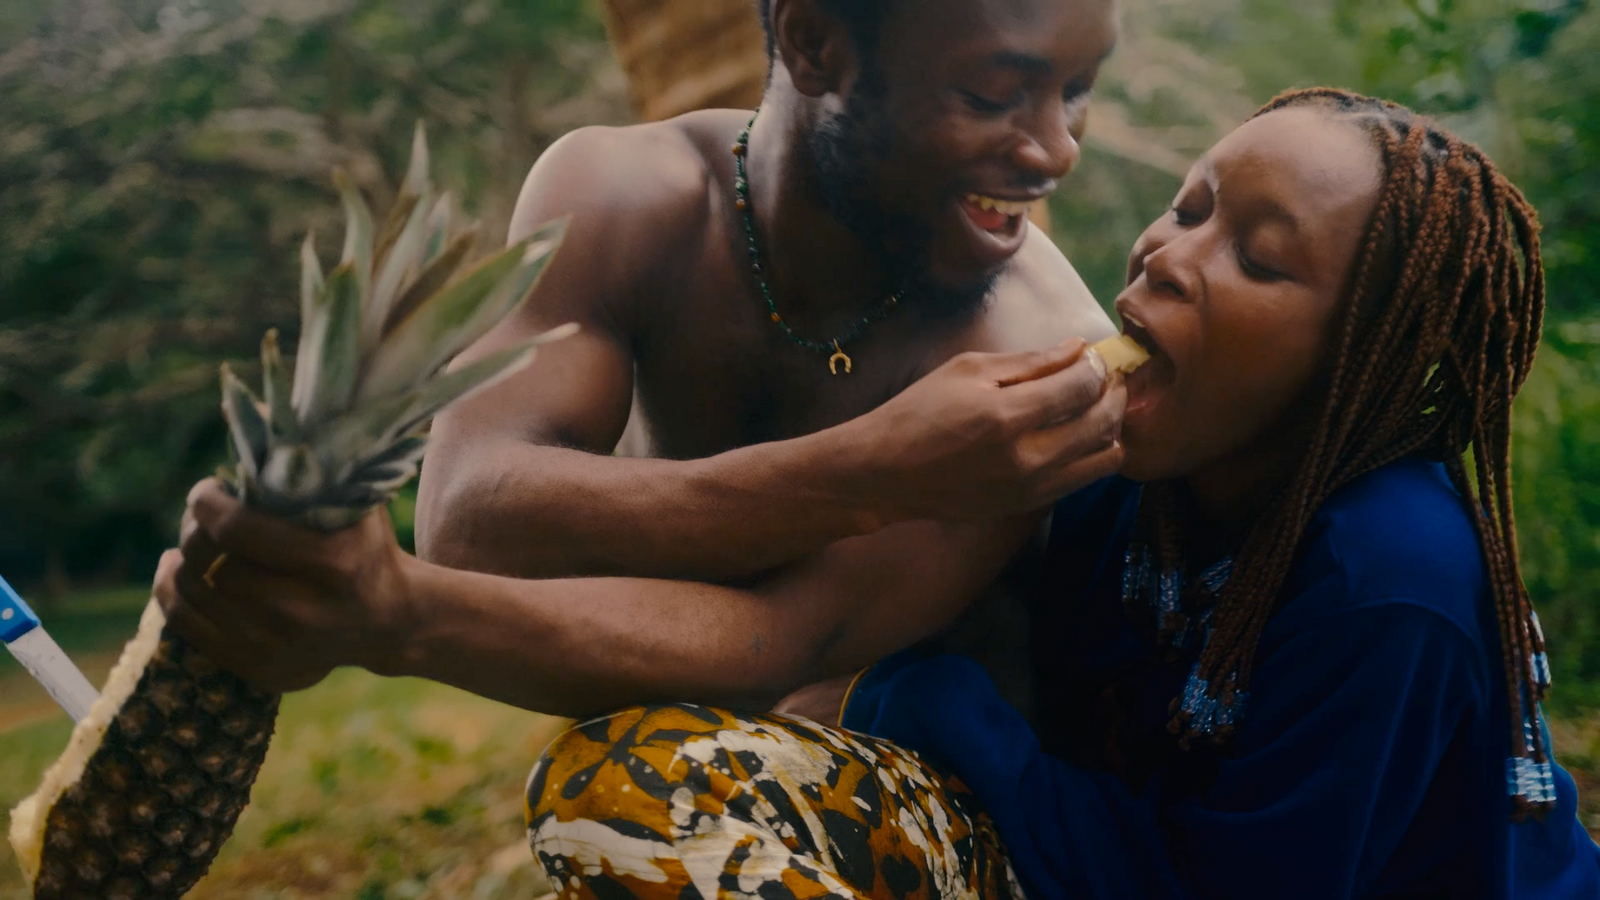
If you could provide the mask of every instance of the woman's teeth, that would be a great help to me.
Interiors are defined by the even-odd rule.
[[[1126,335],[1146,351],[1152,354],[1159,352],[1159,348],[1154,343],[1145,324],[1132,316],[1127,314],[1122,314],[1122,318],[1129,327]]]

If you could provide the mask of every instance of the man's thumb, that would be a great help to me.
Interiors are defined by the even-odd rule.
[[[1083,356],[1088,343],[1080,338],[1073,338],[1047,349],[1002,355],[998,361],[997,382],[1003,387],[1034,381],[1059,372],[1077,363]]]

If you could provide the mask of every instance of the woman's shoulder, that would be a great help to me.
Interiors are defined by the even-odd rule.
[[[1382,467],[1343,487],[1325,502],[1307,529],[1299,560],[1286,587],[1291,598],[1303,593],[1316,593],[1315,609],[1300,610],[1307,614],[1326,614],[1343,610],[1403,603],[1428,608],[1448,618],[1477,640],[1481,633],[1482,600],[1487,589],[1483,557],[1467,506],[1454,488],[1441,464],[1408,458]]]

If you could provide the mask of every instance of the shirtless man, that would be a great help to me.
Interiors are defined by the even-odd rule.
[[[582,333],[547,349],[523,374],[450,410],[437,421],[421,485],[417,535],[421,556],[444,565],[529,578],[616,574],[752,584],[776,578],[804,579],[817,594],[875,593],[888,607],[919,599],[936,628],[997,574],[1035,523],[1014,498],[895,497],[893,512],[867,506],[873,491],[840,484],[783,441],[843,423],[879,406],[962,351],[1040,350],[1073,337],[1101,337],[1113,329],[1065,257],[1020,213],[1049,194],[1076,163],[1089,90],[1116,33],[1110,1],[882,3],[774,0],[769,12],[773,76],[747,145],[744,194],[735,149],[752,114],[726,110],[695,113],[660,124],[577,130],[549,149],[527,178],[511,227],[513,240],[557,216],[572,215],[566,243],[531,302],[471,353],[480,356],[571,320]],[[1092,442],[1105,435],[1106,419],[1092,416],[1053,436],[1058,463],[1075,463],[1039,487],[1054,494],[1107,472],[1113,459]],[[613,458],[631,414],[652,459]],[[982,519],[954,524],[898,520],[953,511]],[[1062,375],[1063,399],[1091,381],[1081,369]],[[933,558],[952,561],[935,581],[916,577]],[[951,472],[947,493],[960,497],[962,473]]]
[[[259,686],[287,690],[311,686],[339,664],[430,679],[526,708],[583,718],[638,702],[687,701],[763,709],[801,686],[844,675],[947,627],[1017,554],[1052,500],[1118,469],[1124,392],[1077,340],[1113,330],[1063,256],[1020,215],[1075,165],[1088,90],[1116,35],[1110,0],[769,0],[773,80],[746,144],[747,112],[706,112],[639,128],[579,131],[552,148],[528,176],[511,235],[570,213],[568,239],[532,300],[465,356],[476,357],[570,320],[584,331],[546,349],[530,369],[454,409],[435,424],[419,502],[420,561],[400,552],[382,515],[326,537],[245,510],[210,481],[193,492],[182,552],[164,558],[156,592],[174,628]],[[677,706],[625,711],[580,727],[554,745],[529,783],[530,838],[549,876],[573,896],[710,897],[724,878],[759,896],[931,896],[933,891],[1000,897],[1011,891],[1004,854],[964,790],[893,746],[796,720]],[[837,710],[838,680],[783,706],[822,720]],[[654,459],[613,458],[633,410]],[[220,550],[230,559],[213,589],[202,577]]]
[[[264,687],[307,687],[337,664],[426,677],[535,710],[578,716],[654,699],[769,704],[798,687],[849,672],[947,627],[1022,547],[1052,500],[1118,469],[1123,392],[1072,338],[1109,335],[1112,326],[1060,252],[1019,213],[1048,194],[1076,163],[1088,89],[1116,37],[1112,0],[769,0],[774,69],[763,108],[745,142],[746,111],[703,112],[658,125],[577,131],[550,149],[530,174],[511,227],[514,240],[541,222],[571,214],[566,241],[531,300],[463,357],[473,359],[570,320],[582,333],[550,346],[521,374],[473,397],[436,421],[418,500],[419,561],[399,554],[381,524],[320,540],[231,507],[212,484],[196,491],[180,572],[164,571],[160,584],[168,608],[216,599],[197,581],[217,543],[241,545],[228,558],[299,577],[300,587],[242,577],[227,593],[229,629],[194,638]],[[655,458],[612,457],[634,410]]]

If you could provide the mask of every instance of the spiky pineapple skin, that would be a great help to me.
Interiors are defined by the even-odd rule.
[[[206,872],[246,804],[270,743],[281,695],[259,691],[207,659],[166,625],[157,648],[130,697],[116,715],[82,775],[48,811],[34,893],[35,900],[163,900],[182,897]]]
[[[430,196],[425,135],[419,123],[403,193],[382,233],[377,232],[365,202],[347,180],[338,179],[348,219],[344,260],[325,279],[309,238],[302,252],[302,337],[291,385],[273,331],[262,341],[263,401],[223,366],[223,408],[237,465],[223,480],[246,505],[304,527],[330,532],[352,525],[416,474],[427,421],[442,407],[528,364],[537,346],[573,333],[570,325],[441,375],[444,365],[528,297],[565,230],[565,220],[548,224],[526,239],[457,274],[476,233],[474,225],[456,231],[448,193],[421,219]],[[12,812],[11,840],[37,899],[162,900],[182,897],[204,874],[232,831],[267,752],[281,697],[257,691],[197,653],[169,628],[154,601],[88,717],[78,723],[67,752],[46,772],[43,786]]]

